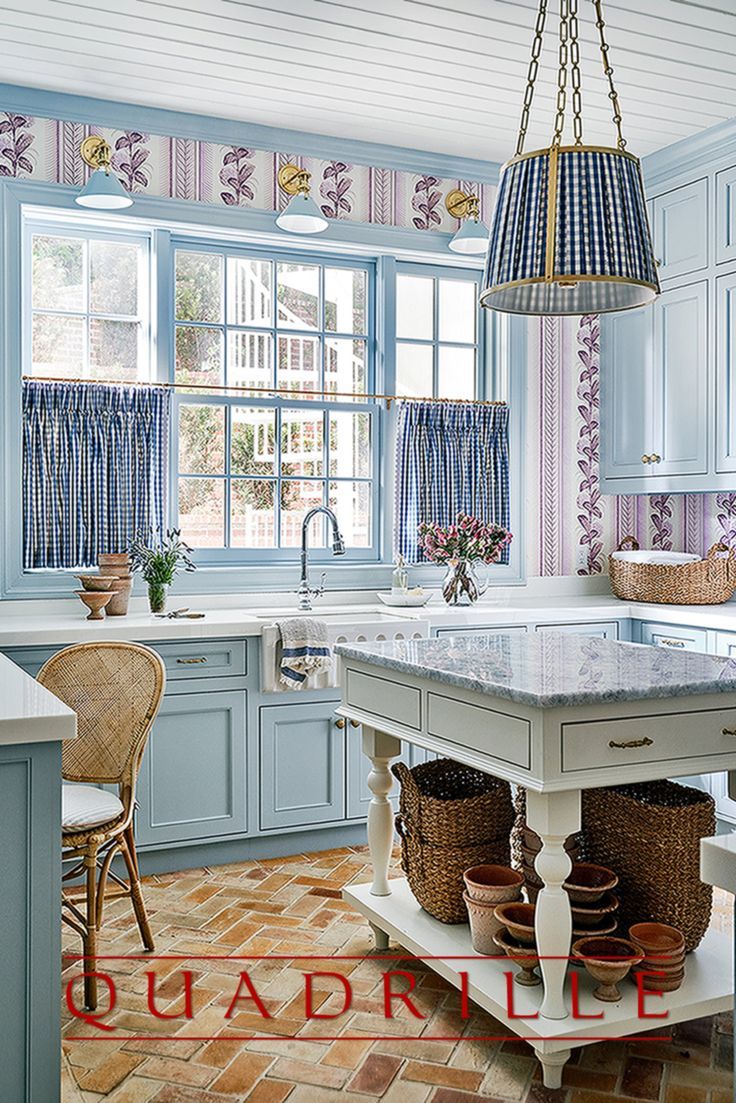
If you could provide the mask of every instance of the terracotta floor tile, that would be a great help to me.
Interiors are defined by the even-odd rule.
[[[83,1090],[97,1092],[103,1094],[108,1093],[135,1070],[144,1061],[142,1057],[121,1050],[95,1069],[85,1071],[80,1074],[79,1070],[75,1070],[78,1087]]]
[[[245,1098],[244,1103],[282,1103],[294,1089],[294,1083],[268,1079],[259,1081]]]
[[[660,1087],[662,1080],[663,1066],[660,1062],[638,1058],[630,1058],[624,1068],[621,1084],[621,1094],[644,1100],[658,1100],[660,1096]]]
[[[343,1069],[294,1060],[287,1056],[277,1059],[270,1072],[273,1077],[285,1080],[291,1080],[297,1084],[304,1084],[328,1088],[341,1088],[347,1079],[349,1073]]]
[[[467,1091],[474,1091],[479,1088],[482,1080],[481,1074],[473,1070],[454,1068],[442,1065],[410,1060],[402,1071],[402,1078],[442,1086],[451,1087]]]
[[[110,1094],[104,1097],[104,1103],[148,1103],[161,1088],[160,1081],[139,1077],[134,1074],[123,1082]]]
[[[355,1069],[374,1044],[369,1040],[353,1040],[337,1041],[332,1044],[322,1058],[322,1064],[348,1069]]]
[[[227,1094],[242,1094],[251,1089],[255,1083],[273,1063],[273,1058],[259,1055],[248,1052],[241,1052],[220,1074],[210,1085],[212,1091]]]
[[[216,1069],[184,1060],[172,1058],[152,1057],[145,1061],[138,1071],[139,1075],[153,1079],[167,1081],[175,1084],[199,1087],[205,1087],[211,1082],[217,1073]]]
[[[402,1064],[402,1059],[376,1053],[368,1055],[363,1063],[347,1085],[347,1090],[382,1097],[395,1077]]]
[[[692,1086],[687,1086],[671,1084],[665,1089],[664,1103],[706,1103],[708,1096],[708,1092],[704,1089],[699,1089]],[[732,1103],[732,1096],[729,1096],[727,1102],[724,1096],[724,1103]],[[715,1097],[715,1093],[710,1103],[716,1103]]]

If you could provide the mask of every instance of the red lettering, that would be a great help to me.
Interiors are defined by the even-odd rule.
[[[177,1019],[182,1017],[193,1019],[192,995],[193,973],[188,970],[182,970],[182,975],[184,979],[184,1010],[171,1013],[164,1013],[157,1010],[154,1003],[156,979],[156,974],[152,971],[146,971],[147,983],[147,1001],[148,1009],[153,1016],[161,1020]]]
[[[507,1012],[510,1019],[535,1019],[540,1016],[538,1012],[528,1015],[520,1015],[515,1013],[514,1008],[514,984],[512,972],[505,972],[507,996]]]
[[[383,974],[384,1002],[384,1017],[392,1020],[393,1016],[391,1002],[395,999],[400,1000],[416,1018],[425,1019],[409,998],[409,994],[413,991],[416,985],[416,979],[413,975],[405,971],[390,971]],[[406,992],[391,992],[391,981],[393,977],[404,977],[409,985]]]
[[[460,1001],[461,1019],[469,1019],[471,1014],[469,995],[469,974],[465,971],[461,971],[459,975],[461,979]]]
[[[104,1016],[112,1012],[116,1003],[116,989],[114,981],[109,974],[98,972],[85,972],[76,975],[68,981],[65,992],[67,1008],[72,1016],[107,1031],[114,1031],[114,1027],[101,1021]],[[107,1010],[97,1015],[93,1015],[75,1006],[73,998],[73,985],[76,979],[94,977],[105,982],[108,988],[110,1004]]]
[[[255,1003],[262,1018],[269,1019],[272,1017],[263,1004],[247,972],[241,972],[237,990],[225,1014],[225,1018],[231,1018],[235,1005],[239,1000],[246,999],[251,999]],[[244,985],[250,996],[244,996],[240,994]]]
[[[670,1012],[666,1011],[661,1013],[646,1013],[644,1006],[644,1000],[646,996],[655,996],[662,997],[664,993],[660,992],[648,991],[645,987],[645,977],[666,977],[666,973],[654,971],[649,972],[638,972],[636,976],[637,992],[637,1013],[639,1018],[644,1019],[659,1019],[668,1018]]]
[[[349,980],[341,974],[329,972],[305,973],[305,1007],[307,1019],[335,1019],[349,1010],[352,1004],[352,988]],[[313,991],[312,982],[314,976],[333,978],[342,983],[344,992],[344,1001],[343,1008],[333,1013],[320,1013],[313,1010]]]
[[[579,1009],[579,974],[572,969],[570,974],[571,982],[571,995],[572,1019],[600,1019],[604,1018],[604,1013],[592,1014],[583,1014]]]

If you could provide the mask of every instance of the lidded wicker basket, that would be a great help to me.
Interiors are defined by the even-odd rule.
[[[396,828],[401,839],[401,864],[413,894],[424,909],[436,918],[447,924],[466,923],[468,918],[463,896],[464,889],[463,872],[474,865],[487,863],[509,866],[510,840],[514,814],[509,783],[447,759],[437,759],[409,769],[404,763],[396,763],[390,768],[401,785],[400,812],[396,819]]]
[[[616,596],[627,601],[633,601],[685,605],[694,604],[719,604],[729,600],[736,588],[736,554],[723,543],[716,543],[709,549],[706,559],[697,562],[682,564],[655,564],[626,562],[609,555],[609,572],[611,589]],[[617,551],[640,549],[634,536],[626,536],[618,546]]]

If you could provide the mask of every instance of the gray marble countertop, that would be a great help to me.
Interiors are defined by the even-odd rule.
[[[541,708],[552,708],[604,702],[736,692],[736,660],[550,631],[542,633],[493,633],[483,635],[337,645],[337,654],[380,667]]]

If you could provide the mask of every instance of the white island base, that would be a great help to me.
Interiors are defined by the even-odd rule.
[[[644,1006],[648,1014],[667,1014],[667,1018],[639,1018],[636,985],[628,978],[620,984],[621,1002],[605,1004],[593,998],[594,983],[582,967],[577,969],[580,1015],[605,1015],[602,1019],[586,1019],[513,1018],[509,1016],[506,973],[517,973],[517,966],[507,958],[495,960],[483,959],[472,950],[468,925],[446,925],[431,917],[417,902],[404,878],[390,881],[391,895],[373,896],[370,884],[353,885],[343,890],[343,898],[372,924],[380,949],[382,932],[413,956],[430,959],[432,969],[460,989],[462,972],[468,972],[470,1000],[533,1046],[542,1066],[545,1087],[560,1087],[563,1068],[573,1048],[605,1039],[623,1038],[642,1032],[655,1032],[659,1038],[669,1039],[672,1025],[729,1010],[733,1004],[733,936],[711,929],[697,950],[687,956],[685,977],[682,987],[674,993],[646,996]],[[513,984],[513,1012],[526,1017],[539,1011],[543,995],[542,987],[528,988]],[[567,1006],[571,1006],[570,978],[568,974],[565,991]]]

